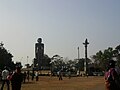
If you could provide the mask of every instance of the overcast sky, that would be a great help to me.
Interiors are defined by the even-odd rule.
[[[77,47],[81,48],[80,49],[80,58],[84,58],[84,47],[83,43],[87,37],[90,44],[88,46],[88,57],[95,54],[100,50],[103,50],[109,48],[107,47],[111,47],[115,48],[115,47],[120,44],[120,0],[0,0],[0,41],[3,41],[4,45],[4,46],[9,52],[13,54],[13,61],[20,61],[24,64],[27,63],[27,56],[29,56],[28,61],[28,63],[32,64],[32,60],[35,56],[34,54],[35,42],[36,44],[38,38],[41,37],[45,46],[45,54],[46,54],[50,57],[51,57],[56,54],[57,54],[63,57],[66,57],[73,60],[74,59],[78,57],[77,54]]]

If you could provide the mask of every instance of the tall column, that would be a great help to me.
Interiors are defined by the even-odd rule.
[[[87,46],[89,43],[87,39],[86,38],[85,43],[83,43],[85,46],[85,56],[84,67],[84,71],[86,75],[87,73]]]
[[[79,52],[79,46],[78,49],[78,61],[80,59]]]

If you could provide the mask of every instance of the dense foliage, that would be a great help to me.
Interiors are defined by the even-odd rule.
[[[106,65],[108,65],[108,61],[112,59],[116,61],[118,66],[120,67],[120,45],[118,45],[114,50],[112,47],[108,47],[108,49],[106,49],[103,51],[101,51],[101,50],[96,53],[96,55],[93,55],[92,58],[94,61],[95,68],[100,68],[102,70],[106,70],[108,66]]]
[[[13,69],[14,67],[14,62],[13,64],[12,59],[13,55],[9,52],[1,45],[0,46],[0,69],[3,69],[4,67],[5,66],[10,67],[8,68]]]

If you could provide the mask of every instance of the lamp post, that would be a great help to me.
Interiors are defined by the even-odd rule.
[[[84,71],[86,75],[87,73],[87,46],[89,43],[87,39],[86,39],[84,43],[83,43],[85,46],[85,56],[84,67]]]

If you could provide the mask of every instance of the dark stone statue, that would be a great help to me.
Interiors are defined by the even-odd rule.
[[[42,39],[40,38],[38,38],[37,43],[35,45],[35,55],[36,61],[35,66],[38,66],[38,69],[42,69],[43,64],[44,52],[44,44],[42,43]],[[36,65],[37,64],[39,65]]]

